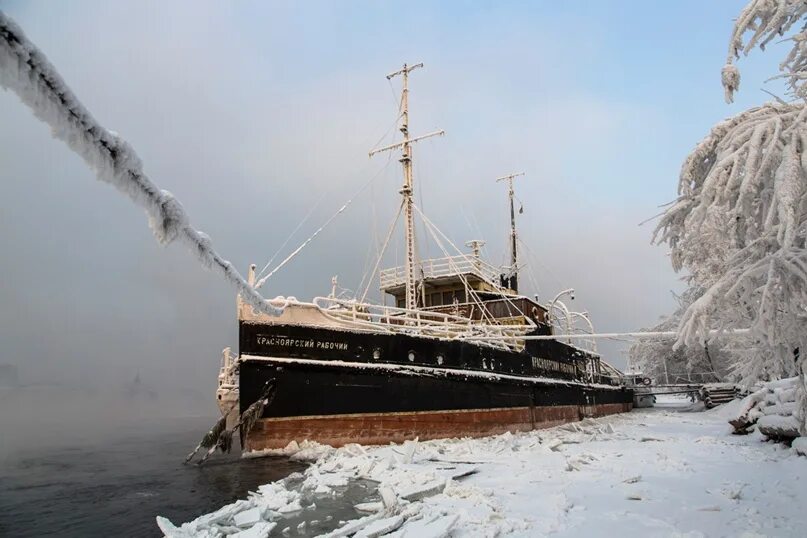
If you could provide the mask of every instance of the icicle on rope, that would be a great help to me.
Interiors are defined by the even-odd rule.
[[[179,201],[167,191],[159,189],[143,172],[140,159],[128,143],[117,135],[101,126],[73,93],[46,57],[25,35],[16,23],[0,10],[0,86],[16,93],[23,103],[29,107],[38,118],[50,126],[54,137],[64,142],[94,170],[98,179],[112,185],[146,210],[153,233],[161,244],[166,245],[178,238],[188,246],[206,267],[215,269],[237,288],[244,300],[260,311],[277,316],[283,311],[268,302],[249,285],[232,265],[214,250],[210,238],[190,225],[188,216]]]
[[[266,388],[264,392],[241,416],[239,427],[240,442],[243,449],[247,435],[250,433],[258,419],[263,415],[265,408],[271,404],[275,396],[275,382],[274,378],[267,382]]]
[[[186,464],[198,451],[203,444],[208,450],[196,464],[201,466],[217,449],[224,453],[230,453],[232,446],[232,438],[235,430],[239,428],[239,437],[242,450],[243,450],[246,437],[263,413],[266,407],[273,401],[275,394],[275,379],[273,378],[266,382],[264,391],[259,398],[242,413],[237,423],[231,429],[218,428],[223,419],[226,424],[226,416],[221,419],[214,428],[208,433],[200,444],[185,460]]]
[[[234,408],[232,408],[216,422],[216,424],[205,435],[193,451],[189,453],[183,463],[187,463],[203,448],[208,449],[216,447],[220,436],[225,431],[227,418]]]

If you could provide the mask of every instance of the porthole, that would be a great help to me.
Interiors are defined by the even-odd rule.
[[[416,357],[415,352],[410,350],[408,354],[408,358],[410,362],[414,362],[415,358]]]
[[[357,346],[355,354],[356,358],[361,358],[363,354],[364,351],[362,346]]]
[[[373,359],[378,360],[381,358],[381,349],[379,348],[375,348],[373,351]]]
[[[444,358],[442,354],[439,354],[436,356],[436,360],[438,365],[442,365],[444,361]]]

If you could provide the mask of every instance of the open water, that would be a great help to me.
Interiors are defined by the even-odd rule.
[[[106,436],[94,436],[85,442],[60,443],[55,432],[49,445],[14,450],[0,459],[0,537],[48,536],[102,536],[113,537],[142,536],[162,536],[155,522],[155,515],[164,515],[177,525],[244,497],[258,486],[303,470],[306,465],[280,458],[240,459],[237,455],[212,457],[204,466],[182,465],[183,460],[216,418],[188,418],[144,421],[109,430]],[[14,435],[7,430],[0,435]]]

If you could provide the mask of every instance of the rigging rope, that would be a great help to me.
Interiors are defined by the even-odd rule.
[[[404,206],[403,200],[389,230],[384,243],[378,256],[372,273],[367,281],[367,285],[363,293],[359,302],[363,303],[369,290],[369,288],[379,267],[385,251],[388,245],[401,214]]]
[[[308,220],[315,210],[326,196],[328,193],[323,193],[316,203],[312,205],[307,214],[287,238],[283,244],[279,247],[273,255],[256,276],[259,279],[279,254],[286,246],[303,225]]]
[[[445,248],[440,240],[437,236],[437,232],[442,236],[459,252],[461,256],[466,256],[456,248],[446,236],[439,231],[436,227],[423,213],[417,205],[412,204],[422,219],[427,229],[433,236],[435,242],[442,251],[446,255],[449,265],[453,267],[462,281],[466,291],[467,298],[471,299],[480,309],[480,313],[484,319],[493,323],[493,320],[477,296],[473,291],[464,275],[460,272],[458,267],[453,262],[449,253]]]
[[[558,288],[562,288],[563,286],[561,282],[551,269],[540,261],[539,257],[535,254],[525,242],[519,237],[518,239],[519,243],[523,246],[527,253],[530,259],[535,262],[535,264],[541,267],[549,277],[553,280],[555,284]]]
[[[353,199],[359,194],[383,172],[384,172],[392,161],[391,154],[386,163],[353,197],[332,217],[299,247],[289,256],[292,257],[295,255],[321,231],[326,226],[351,203]],[[282,245],[264,266],[258,274],[256,278],[260,278],[263,273],[271,264],[280,252],[297,232],[301,226],[305,223],[327,193],[324,193],[318,202],[311,209],[308,214]],[[376,143],[370,147],[377,147],[393,130],[401,116],[400,109],[396,116],[386,131]],[[255,287],[256,289],[264,283],[269,277],[283,266],[290,258],[285,260],[268,275],[266,277],[259,280]]]
[[[416,209],[425,223],[430,226],[444,238],[457,252],[461,256],[467,260],[471,260],[465,253],[461,252],[459,248],[428,219],[418,207],[413,204]],[[531,318],[527,315],[506,295],[498,284],[493,283],[498,292],[501,297],[521,315],[532,322]],[[441,248],[449,258],[449,264],[454,264],[450,256],[441,245]],[[468,286],[467,282],[460,273],[460,278],[462,278],[467,289]],[[435,240],[437,241],[436,235]]]
[[[523,240],[519,236],[517,239],[518,243],[522,246],[527,255],[528,260],[527,264],[522,265],[522,268],[526,268],[526,273],[531,285],[533,286],[534,292],[537,300],[538,293],[540,292],[540,287],[534,273],[532,269],[531,259],[534,259],[535,257],[531,250],[527,247]]]
[[[296,249],[271,271],[265,276],[256,282],[254,289],[258,289],[261,286],[272,276],[292,259],[317,236],[337,217],[346,210],[356,197],[360,195],[371,183],[385,171],[392,160],[388,160],[386,164],[357,191],[354,194],[348,201]]]

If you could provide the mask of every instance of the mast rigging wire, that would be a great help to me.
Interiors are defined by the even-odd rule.
[[[432,227],[434,231],[438,232],[457,252],[461,256],[467,260],[469,257],[464,253],[441,231],[433,224],[417,206],[414,206],[420,215],[424,223]],[[531,318],[526,314],[512,301],[510,297],[506,295],[498,284],[494,283],[494,285],[500,296],[522,316],[523,316],[532,323]],[[441,244],[441,248],[449,258],[449,263],[452,263],[450,259],[451,257]],[[466,280],[460,275],[467,289],[468,287],[467,280]],[[485,309],[481,310],[484,314]],[[437,242],[437,238],[435,234],[435,239]],[[482,306],[480,302],[480,307]]]
[[[463,253],[441,232],[436,227],[424,214],[417,205],[413,204],[413,206],[420,216],[426,228],[433,236],[435,242],[442,251],[446,255],[449,265],[454,265],[454,268],[464,285],[466,292],[467,298],[471,299],[480,310],[480,314],[488,321],[492,324],[494,323],[493,319],[489,314],[484,306],[472,289],[466,279],[453,262],[450,254],[437,236],[437,232],[450,244],[454,247],[460,255],[467,258],[467,256]]]
[[[287,244],[313,212],[315,207],[317,207],[321,201],[328,193],[324,193],[318,202],[311,209],[308,214],[287,239],[258,273],[256,278],[260,278],[266,270],[271,264],[280,252]],[[400,110],[392,123],[378,141],[372,147],[379,145],[390,133],[396,125],[401,116]],[[352,197],[354,197],[364,190],[364,188],[380,175],[389,165],[391,161],[391,154],[385,165]],[[352,198],[345,205],[345,207],[341,208],[337,213],[341,212],[352,200]],[[267,279],[261,279],[259,286]],[[365,165],[362,170],[368,166]],[[315,234],[319,232],[319,229]],[[312,237],[308,239],[314,239]],[[279,269],[279,267],[274,270]]]
[[[320,197],[315,204],[312,205],[308,212],[279,248],[275,252],[270,259],[255,277],[259,279],[279,254],[286,246],[303,225],[311,216],[322,201],[326,196],[328,192],[324,192]]]
[[[265,276],[256,282],[254,288],[258,289],[272,276],[289,262],[326,228],[333,220],[346,210],[353,201],[358,196],[377,178],[385,171],[392,160],[388,160],[386,164],[357,191],[353,195],[350,199],[337,210],[332,216],[301,244],[288,256]]]
[[[367,281],[367,284],[359,302],[363,303],[369,290],[369,288],[380,265],[382,259],[393,233],[404,207],[404,203],[402,201],[386,237],[385,241],[377,258],[374,268]]]

